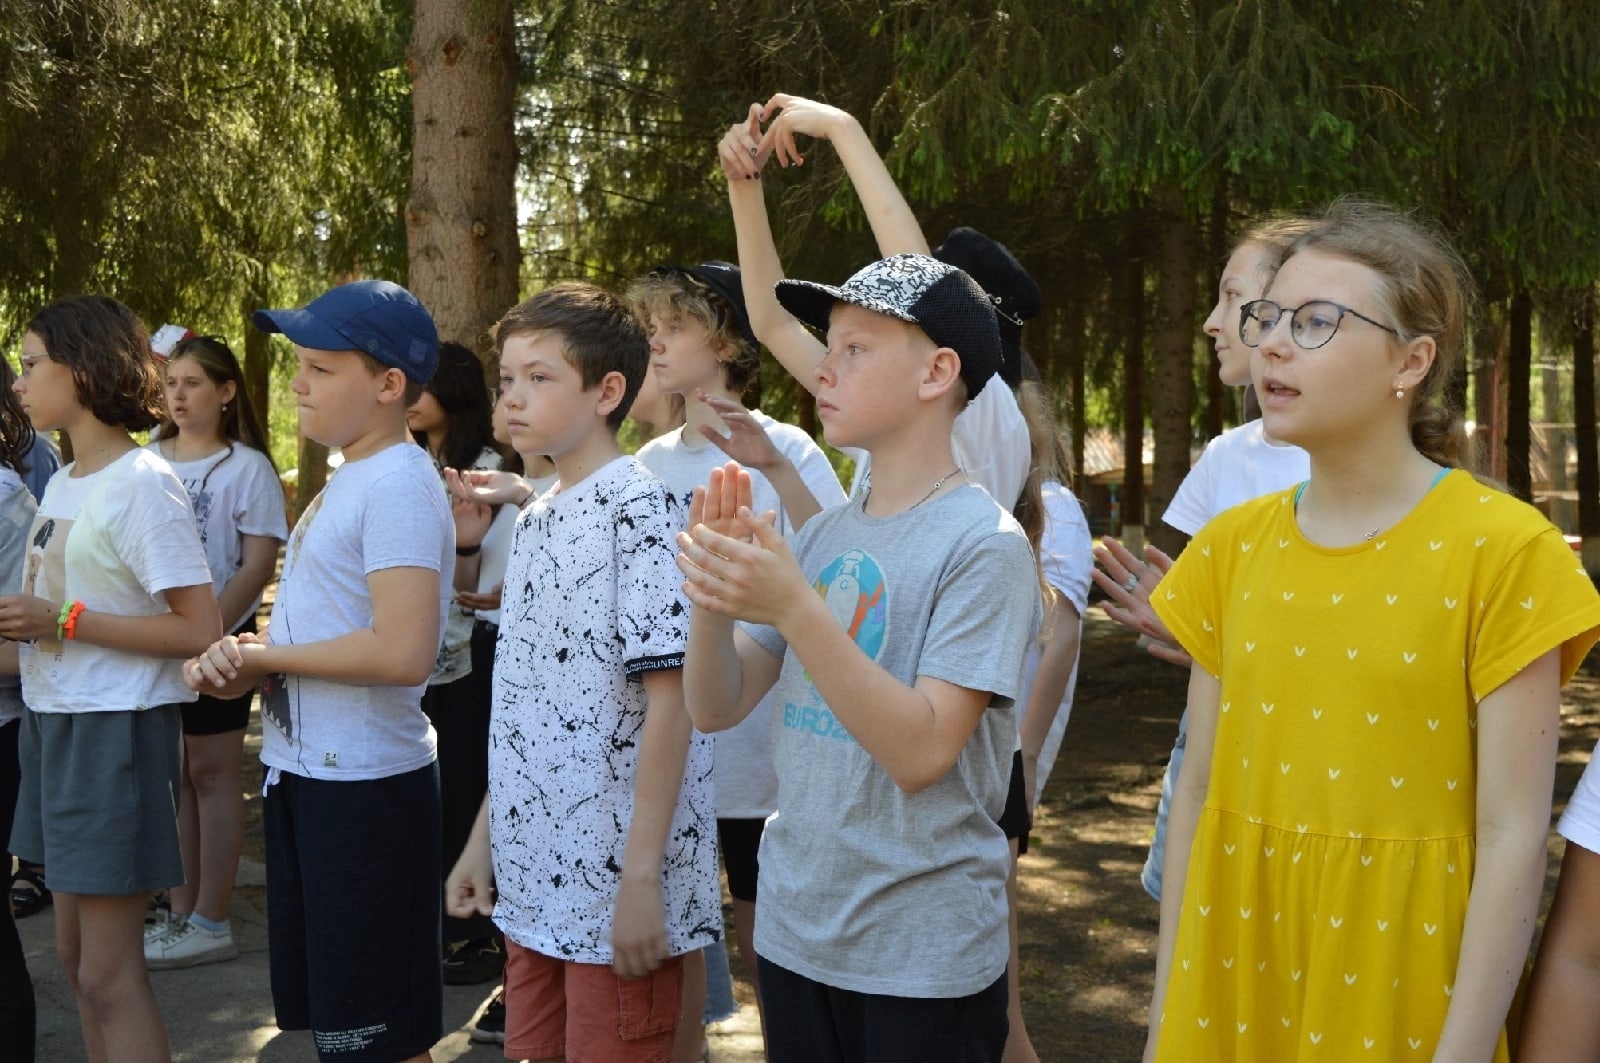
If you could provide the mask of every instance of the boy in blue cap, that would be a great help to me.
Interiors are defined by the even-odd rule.
[[[363,280],[333,288],[302,309],[256,311],[253,321],[262,331],[284,333],[294,344],[299,368],[292,383],[305,436],[342,451],[344,461],[304,512],[291,534],[270,625],[260,636],[225,637],[185,667],[190,686],[226,696],[266,678],[261,692],[271,974],[274,1006],[281,1029],[311,1029],[320,1060],[424,1061],[441,1035],[439,810],[434,731],[420,708],[421,694],[438,649],[454,563],[454,531],[450,510],[426,451],[411,444],[405,417],[438,363],[438,339],[431,317],[411,293],[389,282]]]

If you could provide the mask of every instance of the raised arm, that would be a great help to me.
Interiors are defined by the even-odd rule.
[[[767,155],[762,151],[760,126],[762,106],[753,103],[746,121],[732,126],[719,144],[719,157],[728,181],[729,201],[735,229],[742,288],[753,331],[789,374],[812,393],[818,388],[814,373],[825,352],[824,344],[778,303],[774,289],[784,274],[768,219],[760,174]]]
[[[836,107],[780,92],[768,101],[762,112],[763,120],[770,120],[761,147],[770,148],[781,166],[804,164],[795,139],[797,133],[831,141],[855,189],[874,235],[881,257],[904,253],[929,254],[929,245],[918,222],[883,161],[855,117]]]

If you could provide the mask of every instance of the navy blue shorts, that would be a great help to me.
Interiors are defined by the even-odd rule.
[[[908,998],[862,993],[831,987],[759,958],[758,975],[771,1063],[1000,1063],[1009,1031],[1007,979],[1005,973],[989,986],[970,996],[957,998]]]
[[[428,1050],[443,1036],[440,905],[440,799],[435,764],[399,775],[367,781],[318,781],[283,772],[267,792],[264,805],[271,988],[278,1026],[286,1030],[311,1029],[320,1061],[391,1063]]]

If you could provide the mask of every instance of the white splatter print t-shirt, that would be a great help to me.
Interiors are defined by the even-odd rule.
[[[489,769],[490,830],[498,900],[494,918],[511,941],[569,963],[611,963],[611,925],[633,805],[639,743],[647,710],[642,674],[681,667],[688,637],[688,602],[681,596],[674,538],[685,518],[662,484],[632,458],[622,456],[568,489],[554,489],[532,503],[518,520],[505,578],[495,670]],[[663,882],[669,949],[673,956],[701,948],[720,936],[721,910],[717,883],[711,741],[694,733],[665,850]]]

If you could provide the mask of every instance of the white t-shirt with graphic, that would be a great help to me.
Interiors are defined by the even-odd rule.
[[[323,642],[372,626],[375,618],[367,577],[384,570],[412,566],[441,574],[438,607],[441,632],[450,595],[454,556],[454,525],[438,477],[425,451],[407,441],[339,467],[300,518],[289,539],[269,629],[270,640],[277,645]],[[425,684],[356,686],[307,677],[288,676],[274,696],[270,687],[262,690],[262,763],[268,767],[322,780],[367,780],[394,776],[434,762],[436,733],[419,706]]]
[[[772,763],[773,732],[772,700],[769,695],[736,727],[712,734],[717,814],[719,818],[766,818],[776,809],[777,779]],[[713,468],[721,468],[729,459],[716,445],[698,436],[686,438],[682,427],[647,443],[638,453],[638,460],[667,485],[687,515],[693,488],[705,485]],[[795,465],[799,475],[824,510],[847,500],[832,467],[813,439],[799,428],[773,420],[758,410],[750,412],[779,450]],[[756,512],[777,511],[779,532],[787,537],[795,530],[776,490],[762,473],[752,469],[752,509]]]
[[[21,591],[55,602],[82,601],[87,610],[123,616],[151,616],[170,612],[164,592],[173,588],[212,585],[211,575],[199,540],[186,491],[165,459],[137,447],[93,474],[74,477],[75,462],[52,476],[33,522]],[[196,696],[182,681],[182,660],[149,657],[51,636],[19,645],[23,695],[31,710],[48,713],[140,710],[159,705],[193,701]]]
[[[1094,563],[1092,539],[1081,505],[1069,489],[1055,481],[1046,481],[1041,489],[1044,504],[1045,520],[1039,548],[1039,561],[1047,583],[1077,611],[1076,629],[1080,639]],[[1055,717],[1039,753],[1034,801],[1041,796],[1058,754],[1071,713],[1079,666],[1075,659]],[[1024,672],[1025,707],[1033,689],[1040,658],[1039,643],[1030,644]]]
[[[681,668],[686,647],[689,607],[680,590],[675,537],[685,517],[663,485],[631,457],[619,457],[571,487],[553,489],[530,504],[519,520],[506,576],[494,673],[489,762],[490,835],[497,892],[494,920],[514,943],[565,962],[611,963],[612,918],[633,811],[639,746],[648,706],[641,678],[650,671]],[[674,956],[701,948],[720,937],[721,917],[710,738],[693,732],[664,853],[663,884],[669,951]]]
[[[243,535],[259,536],[283,541],[288,536],[284,490],[270,462],[264,454],[239,442],[230,447],[196,460],[169,463],[187,491],[215,589],[219,595],[240,568],[243,558]],[[233,632],[260,607],[260,594],[239,616],[223,617],[224,631]],[[150,449],[161,454],[161,441],[149,443]]]
[[[1297,446],[1268,441],[1261,421],[1257,419],[1223,433],[1209,441],[1197,463],[1185,477],[1161,519],[1171,527],[1191,537],[1216,515],[1238,505],[1310,478],[1309,454]]]

